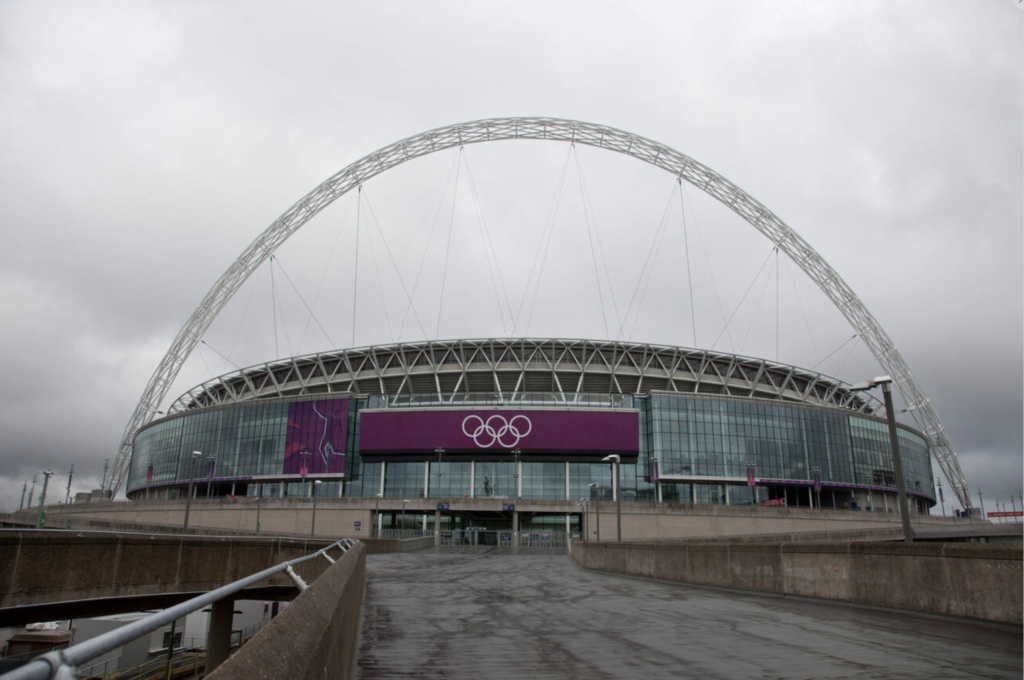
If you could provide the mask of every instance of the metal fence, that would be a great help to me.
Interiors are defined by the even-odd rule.
[[[130,641],[159,629],[163,626],[280,572],[285,572],[302,592],[309,587],[293,570],[294,565],[322,556],[333,564],[335,560],[327,554],[329,550],[337,548],[344,552],[357,543],[357,539],[346,538],[338,541],[309,555],[284,562],[174,606],[60,651],[47,652],[19,668],[0,676],[0,680],[48,680],[52,678],[79,678],[78,667],[87,662],[113,651]],[[200,664],[205,664],[205,654],[191,656],[186,668],[175,670],[173,657],[171,661],[172,677],[185,677],[190,669],[198,677]],[[116,676],[120,680],[131,680],[158,676],[160,671],[153,671],[155,675],[147,675],[148,670],[135,675],[123,676],[120,670]],[[164,673],[168,672],[165,658],[162,667]]]

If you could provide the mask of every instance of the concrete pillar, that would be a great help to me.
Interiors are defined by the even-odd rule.
[[[434,543],[435,547],[439,547],[441,539],[441,514],[438,508],[435,512],[434,521],[435,535],[435,539]]]
[[[207,654],[205,674],[209,674],[229,657],[233,617],[234,603],[233,598],[228,597],[214,603],[211,608],[207,638]]]
[[[513,512],[513,547],[518,549],[520,540],[519,523],[519,514],[518,510]]]

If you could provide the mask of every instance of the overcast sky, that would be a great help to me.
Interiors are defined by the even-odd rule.
[[[492,116],[554,116],[609,125],[656,140],[709,165],[762,202],[811,243],[854,289],[901,350],[948,430],[974,494],[980,485],[988,512],[1022,487],[1022,167],[1022,20],[1015,0],[834,2],[392,2],[388,3],[50,2],[0,2],[0,298],[0,509],[17,508],[23,482],[44,468],[59,472],[47,498],[63,500],[68,466],[76,463],[75,492],[96,486],[149,377],[198,301],[238,254],[288,207],[331,174],[377,148],[431,128]],[[524,140],[473,146],[428,156],[368,181],[361,199],[346,195],[301,230],[236,294],[184,368],[163,405],[210,377],[280,356],[397,340],[515,335],[614,338],[702,347],[766,357],[857,382],[882,371],[842,317],[792,262],[772,257],[770,243],[724,206],[637,160],[600,150]],[[411,290],[423,263],[406,325],[403,284]]]

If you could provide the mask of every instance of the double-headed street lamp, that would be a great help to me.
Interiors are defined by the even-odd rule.
[[[588,488],[596,490],[595,503],[596,527],[596,540],[599,544],[601,540],[600,535],[600,508],[599,504],[600,496],[600,485],[597,483],[590,483]]]
[[[614,467],[614,488],[616,500],[617,524],[617,541],[621,542],[622,538],[621,523],[621,495],[622,497],[620,482],[620,456],[617,454],[612,454],[603,458],[601,462],[610,462]]]
[[[852,386],[851,391],[866,391],[878,386],[882,387],[885,408],[889,431],[890,447],[898,491],[898,506],[904,533],[904,542],[913,542],[914,535],[910,520],[906,486],[899,446],[897,428],[891,392],[892,377],[888,376],[880,376],[871,381],[865,381]]]

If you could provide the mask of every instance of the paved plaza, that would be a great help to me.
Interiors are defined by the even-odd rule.
[[[585,571],[564,554],[508,554],[500,549],[472,548],[459,551],[369,555],[358,677],[365,680],[400,677],[489,679],[594,678],[701,678],[807,679],[814,678],[1022,678],[1022,638],[1020,629],[835,604],[713,590]]]

